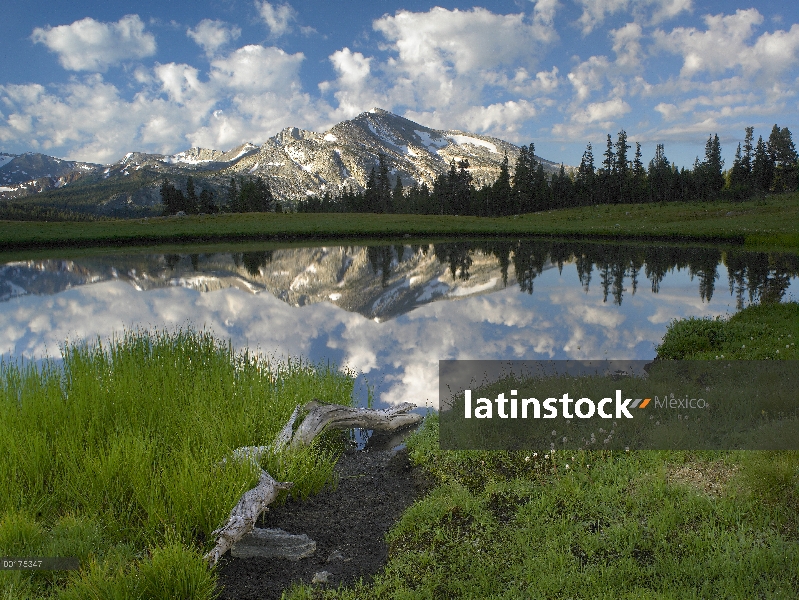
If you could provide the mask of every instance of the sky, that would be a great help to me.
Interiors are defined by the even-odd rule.
[[[608,136],[625,129],[631,142],[640,142],[645,164],[654,156],[656,144],[663,143],[670,162],[690,168],[711,134],[719,134],[727,168],[748,125],[766,140],[773,124],[799,131],[799,3],[767,0],[498,0],[481,4],[414,0],[290,0],[139,1],[135,2],[30,0],[4,3],[0,25],[0,153],[40,152],[65,159],[112,163],[131,151],[171,154],[194,146],[227,150],[248,141],[260,144],[287,126],[319,131],[378,106],[427,126],[495,136],[520,145],[534,143],[537,155],[577,166],[589,141],[598,164]]]

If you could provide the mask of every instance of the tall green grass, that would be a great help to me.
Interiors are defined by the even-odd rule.
[[[209,534],[224,521],[242,493],[257,483],[258,470],[247,463],[219,463],[236,446],[270,444],[297,404],[316,398],[324,402],[351,403],[353,379],[349,374],[295,360],[276,362],[245,352],[238,353],[208,332],[189,331],[131,331],[107,344],[64,346],[62,365],[47,361],[44,366],[0,364],[0,541],[0,556],[77,556],[83,565],[79,573],[0,571],[0,598],[52,597],[77,598],[212,598],[216,579],[200,556],[214,544]],[[336,457],[332,449],[317,442],[308,449],[264,458],[264,465],[276,479],[295,482],[292,494],[305,496],[320,489],[331,476]]]

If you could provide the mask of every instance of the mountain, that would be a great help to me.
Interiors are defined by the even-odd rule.
[[[249,142],[228,151],[194,148],[172,155],[131,152],[115,163],[103,166],[65,161],[38,154],[0,155],[0,200],[72,185],[79,180],[79,190],[72,191],[71,196],[90,195],[96,212],[110,214],[136,209],[155,211],[160,202],[159,185],[165,176],[182,189],[188,176],[193,176],[198,190],[210,189],[223,198],[231,177],[262,176],[268,181],[275,197],[283,203],[293,204],[308,195],[338,194],[347,187],[356,190],[364,189],[371,169],[376,167],[381,153],[388,165],[392,179],[399,177],[404,186],[425,183],[430,187],[438,175],[447,171],[451,161],[468,160],[475,185],[479,187],[495,181],[506,154],[512,169],[520,148],[497,138],[455,130],[439,130],[427,127],[376,107],[321,133],[288,127],[259,146]],[[560,165],[536,156],[548,173],[556,172]],[[65,198],[69,195],[60,190],[48,194],[49,199]],[[49,187],[44,185],[43,178],[49,178]]]
[[[19,155],[0,153],[0,197],[21,197],[29,194],[62,187],[77,180],[86,175],[94,172],[102,166],[97,164],[68,161],[38,153],[27,153]]]

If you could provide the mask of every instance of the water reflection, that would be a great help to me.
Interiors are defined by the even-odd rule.
[[[670,319],[691,316],[723,315],[755,300],[795,296],[798,266],[796,255],[760,254],[735,249],[628,246],[574,242],[498,240],[494,241],[348,247],[268,248],[244,251],[101,256],[77,260],[45,260],[10,263],[0,267],[0,350],[4,358],[54,356],[63,340],[107,338],[127,327],[207,327],[239,347],[259,348],[262,352],[332,361],[362,371],[384,403],[410,402],[437,404],[437,360],[459,358],[502,359],[650,359]]]

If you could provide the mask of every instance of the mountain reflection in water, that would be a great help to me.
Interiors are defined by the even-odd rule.
[[[410,401],[437,406],[437,360],[457,358],[512,359],[649,359],[671,319],[692,316],[724,315],[758,300],[778,300],[794,295],[799,263],[796,255],[754,253],[735,248],[656,246],[529,240],[493,240],[410,245],[405,244],[338,247],[267,248],[238,252],[107,255],[71,260],[31,260],[0,265],[0,352],[4,358],[53,356],[64,341],[105,339],[126,328],[207,327],[239,348],[245,346],[279,356],[303,356],[313,361],[328,360],[363,372],[383,403]]]

